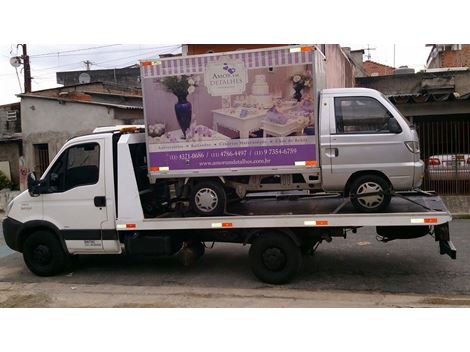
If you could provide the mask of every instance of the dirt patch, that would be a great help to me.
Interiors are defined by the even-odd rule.
[[[429,305],[436,305],[455,306],[470,306],[470,299],[457,299],[437,298],[427,298],[422,300],[418,303]]]
[[[172,308],[179,307],[171,304],[161,303],[156,302],[154,303],[121,303],[113,306],[113,308]]]
[[[2,302],[0,302],[0,308],[27,308],[44,307],[48,307],[51,300],[47,295],[39,293],[41,294],[14,295],[12,295]]]

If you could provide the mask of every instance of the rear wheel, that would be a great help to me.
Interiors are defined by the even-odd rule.
[[[190,198],[190,207],[198,214],[204,216],[212,216],[223,215],[226,204],[226,194],[224,189],[220,182],[213,180],[205,180],[197,183],[191,187]]]
[[[390,185],[383,177],[376,175],[363,175],[354,180],[351,185],[350,191],[351,201],[353,205],[358,211],[368,213],[380,212],[387,208],[391,200],[390,189]]]
[[[47,231],[38,231],[31,234],[25,241],[23,248],[23,255],[25,263],[30,271],[39,276],[52,276],[64,271],[70,267],[71,258],[63,249],[61,244],[57,238],[51,233]]]
[[[257,238],[250,248],[249,255],[251,268],[255,276],[262,281],[271,284],[283,284],[289,282],[296,275],[300,268],[302,258],[300,248],[287,236],[277,233],[266,233]]]

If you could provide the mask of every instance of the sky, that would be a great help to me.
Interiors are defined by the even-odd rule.
[[[121,68],[138,63],[138,59],[153,58],[158,54],[171,53],[177,53],[181,51],[181,45],[175,44],[147,44],[143,45],[133,44],[104,44],[62,45],[55,45],[27,44],[31,64],[32,86],[32,91],[49,88],[57,87],[55,73],[62,71],[73,71],[86,69],[84,61],[88,60],[92,62],[91,69]],[[20,101],[15,95],[23,90],[23,78],[22,65],[18,69],[18,77],[14,67],[10,66],[9,57],[21,55],[21,47],[17,48],[16,44],[0,44],[0,105]],[[422,44],[395,44],[395,67],[406,65],[414,68],[418,71],[424,68],[430,48]],[[390,66],[394,66],[394,44],[358,44],[340,43],[341,46],[346,46],[357,49],[373,48],[365,54],[370,53],[370,59]],[[365,55],[364,60],[368,59]]]

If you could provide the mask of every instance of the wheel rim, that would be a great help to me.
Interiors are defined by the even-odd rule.
[[[213,189],[209,188],[202,188],[196,193],[195,198],[195,203],[198,209],[204,212],[210,212],[216,209],[219,200],[217,194]]]
[[[268,248],[263,252],[262,256],[262,260],[264,265],[268,270],[273,271],[279,271],[284,268],[284,267],[286,263],[286,257],[284,252],[279,248],[275,247],[270,247],[272,248]]]
[[[375,194],[368,196],[362,196],[366,194],[371,193],[383,192],[383,188],[378,184],[374,182],[367,182],[360,185],[356,193],[358,202],[364,207],[371,209],[375,208],[381,205],[384,199],[383,193],[379,194]]]
[[[46,265],[50,263],[52,259],[51,251],[50,250],[48,246],[41,244],[36,246],[33,250],[32,255],[33,260],[40,265]]]

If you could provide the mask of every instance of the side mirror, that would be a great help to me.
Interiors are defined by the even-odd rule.
[[[38,196],[39,194],[37,189],[39,184],[38,179],[37,181],[36,173],[33,171],[29,173],[27,177],[27,182],[28,190],[31,196]]]
[[[396,119],[392,117],[388,121],[388,128],[391,133],[393,133],[397,134],[402,132],[402,128],[401,127]]]

